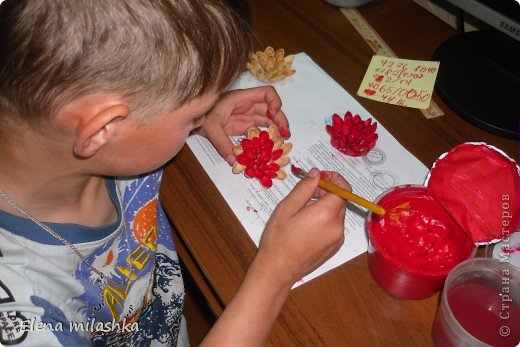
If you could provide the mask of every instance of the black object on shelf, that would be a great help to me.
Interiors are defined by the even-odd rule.
[[[515,139],[519,139],[520,99],[520,42],[496,30],[483,30],[464,33],[451,38],[440,45],[434,53],[433,60],[441,61],[436,82],[436,91],[446,104],[457,114],[476,125],[490,132],[506,137]]]

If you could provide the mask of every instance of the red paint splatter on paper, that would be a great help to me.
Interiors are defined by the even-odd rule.
[[[255,213],[258,213],[258,209],[257,211],[255,208],[248,206],[246,208],[248,212],[252,212],[251,211]]]

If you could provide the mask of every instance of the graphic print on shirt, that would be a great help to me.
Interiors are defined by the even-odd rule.
[[[178,260],[174,260],[162,253],[158,253],[156,261],[157,262],[153,293],[155,297],[153,304],[142,314],[138,325],[138,329],[127,332],[123,335],[111,334],[93,334],[92,345],[101,347],[110,345],[117,342],[117,346],[125,346],[132,347],[136,346],[149,347],[153,339],[163,344],[169,346],[175,346],[177,343],[177,338],[180,327],[182,315],[182,310],[183,290],[182,286],[180,265]]]
[[[59,327],[54,333],[60,344],[64,346],[98,346],[103,347],[113,345],[135,347],[133,346],[148,347],[151,343],[151,338],[165,345],[175,346],[181,322],[182,300],[183,292],[179,260],[174,260],[162,253],[157,253],[156,260],[156,271],[153,294],[156,298],[152,306],[148,307],[141,316],[136,329],[113,329],[109,326],[106,332],[93,333],[91,341],[81,335],[81,331],[72,329],[63,322],[67,322],[64,313],[57,307],[45,300],[37,297],[32,298],[34,304],[43,308],[44,312],[41,318],[48,326]],[[97,325],[105,326],[100,321],[86,328],[92,329]],[[17,344],[18,341],[8,340]]]
[[[129,236],[127,242],[125,229],[87,258],[89,262],[111,280],[103,279],[84,263],[80,263],[74,276],[84,285],[84,293],[72,300],[84,303],[79,311],[86,321],[83,326],[92,334],[92,341],[95,345],[104,346],[112,343],[145,346],[153,339],[162,343],[173,344],[173,336],[177,336],[181,318],[183,295],[183,288],[180,267],[175,251],[168,221],[158,201],[158,194],[161,172],[134,180],[124,188],[122,199],[124,218]],[[54,317],[63,315],[61,311],[41,298],[31,297],[33,303],[55,313]],[[60,342],[70,341],[70,331],[53,331]],[[49,316],[43,315],[42,321],[54,324]]]
[[[126,188],[123,194],[123,227],[117,236],[98,250],[91,254],[88,260],[105,275],[105,279],[101,277],[85,264],[80,264],[75,276],[85,286],[85,291],[78,299],[86,303],[85,311],[88,320],[119,322],[121,318],[135,315],[135,310],[148,303],[138,302],[131,299],[149,297],[151,294],[146,295],[146,291],[150,291],[150,277],[156,248],[157,234],[157,212],[151,208],[157,205],[157,189],[150,188],[155,176],[148,176],[133,182]]]
[[[23,341],[29,333],[23,329],[23,322],[26,321],[26,317],[19,312],[13,311],[0,311],[0,346],[17,344]],[[0,280],[0,304],[5,303],[14,302],[14,298],[8,288]],[[2,256],[1,252],[0,256]]]
[[[63,346],[87,346],[91,342],[85,336],[81,336],[81,333],[86,333],[80,329],[72,329],[72,327],[62,310],[52,304],[48,301],[42,298],[32,295],[31,300],[35,306],[39,306],[43,308],[44,312],[41,317],[41,321],[46,323],[49,330],[50,329],[55,330],[55,335],[59,342]]]

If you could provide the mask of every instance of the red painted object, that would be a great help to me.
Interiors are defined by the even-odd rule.
[[[330,137],[330,144],[344,154],[351,156],[360,156],[365,155],[375,146],[378,136],[375,132],[377,128],[377,122],[372,122],[372,117],[362,121],[359,115],[353,116],[351,112],[347,111],[342,119],[337,113],[332,116],[332,125],[326,125],[326,130]]]
[[[387,212],[384,216],[370,214],[368,220],[368,228],[370,236],[368,254],[369,267],[373,277],[380,286],[395,297],[406,299],[420,299],[431,295],[441,289],[447,275],[453,267],[473,254],[476,248],[473,242],[436,200],[426,187],[409,185],[394,188],[379,198],[376,202],[385,208]]]
[[[265,188],[270,188],[273,183],[273,179],[285,179],[286,175],[283,167],[289,163],[290,159],[285,155],[290,151],[293,146],[289,143],[284,143],[277,126],[272,125],[266,130],[261,130],[255,127],[248,130],[247,137],[242,139],[240,145],[234,146],[233,151],[236,157],[236,161],[233,165],[233,173],[244,173],[245,177],[257,179]]]
[[[368,264],[373,277],[380,286],[394,296],[403,299],[419,299],[427,297],[441,289],[448,273],[454,266],[473,255],[476,250],[475,243],[489,242],[506,237],[509,231],[518,228],[519,224],[518,212],[519,168],[517,164],[502,153],[484,144],[472,144],[468,143],[455,147],[436,161],[425,186],[405,186],[395,187],[381,195],[375,202],[387,209],[387,215],[382,217],[369,213],[367,223],[369,237]],[[494,203],[494,207],[488,206]]]

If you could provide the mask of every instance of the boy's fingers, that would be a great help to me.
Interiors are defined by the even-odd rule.
[[[282,137],[286,138],[290,137],[289,124],[287,119],[285,115],[281,110],[282,102],[278,94],[275,89],[271,86],[265,86],[263,87],[254,88],[255,93],[255,103],[260,104],[265,103],[267,106],[266,110],[264,114],[265,116],[273,121],[273,123],[277,125],[280,130]]]
[[[320,176],[321,178],[334,184],[340,187],[349,191],[352,191],[351,185],[349,183],[342,175],[336,172],[332,171],[321,171]]]
[[[217,151],[226,161],[230,166],[233,165],[236,159],[232,149],[233,148],[233,144],[224,130],[221,126],[208,127],[210,128],[206,130],[205,136],[209,138]]]
[[[343,215],[347,205],[347,201],[344,199],[332,193],[327,193],[318,199],[314,204],[329,211],[332,213],[339,215]]]
[[[349,183],[339,174],[335,172],[327,171],[321,171],[320,174],[320,178],[341,188],[351,192],[353,190],[352,189]],[[315,195],[319,197],[323,196],[328,193],[327,191],[322,188],[318,188],[316,193]]]
[[[280,133],[280,135],[284,138],[288,138],[292,135],[289,129],[289,124],[288,120],[285,115],[281,110],[276,113],[275,115],[271,115],[268,109],[267,113],[268,111],[267,117],[271,118],[274,123],[278,126]]]
[[[272,115],[275,116],[280,110],[282,106],[282,102],[278,94],[275,89],[271,86],[267,86],[263,87],[259,87],[258,90],[262,94],[262,98],[263,100],[268,106],[267,112]]]
[[[298,182],[291,192],[284,198],[281,204],[283,204],[285,210],[291,213],[295,213],[305,206],[309,200],[313,197],[315,191],[318,185],[319,177],[319,171],[316,169],[312,169],[308,176]]]
[[[319,201],[322,206],[324,206],[332,211],[337,211],[337,213],[344,216],[347,202],[346,200],[338,196],[333,193],[328,192],[320,188],[319,193],[320,198]],[[322,171],[320,177],[325,180],[339,187],[348,191],[352,191],[350,184],[339,174],[334,172]]]

